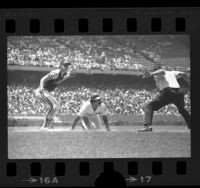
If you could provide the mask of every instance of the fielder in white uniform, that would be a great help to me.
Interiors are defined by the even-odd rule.
[[[73,123],[71,130],[73,130],[81,118],[82,118],[81,126],[86,130],[92,130],[90,129],[101,130],[102,128],[101,119],[100,117],[101,115],[105,125],[107,131],[110,131],[109,124],[108,125],[107,111],[105,105],[101,103],[101,97],[98,95],[93,95],[90,100],[91,101],[86,101],[82,106]]]

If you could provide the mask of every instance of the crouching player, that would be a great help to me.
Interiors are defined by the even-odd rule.
[[[35,93],[36,97],[40,99],[40,101],[48,105],[49,107],[49,109],[46,116],[43,124],[41,128],[41,130],[47,130],[55,127],[52,125],[54,116],[58,111],[60,108],[60,104],[52,94],[51,92],[62,82],[70,77],[72,77],[76,75],[75,70],[72,69],[70,65],[72,64],[70,63],[61,63],[59,67],[59,69],[52,70],[51,72],[46,75],[40,80],[40,84],[39,88],[35,90]]]
[[[105,105],[103,104],[101,104],[101,97],[98,95],[92,95],[90,101],[86,101],[82,106],[78,114],[73,123],[71,130],[73,130],[81,118],[82,118],[82,120],[81,125],[84,130],[89,130],[93,129],[97,130],[101,130],[101,127],[102,129],[100,114],[102,117],[107,131],[110,131],[107,115],[107,111]]]

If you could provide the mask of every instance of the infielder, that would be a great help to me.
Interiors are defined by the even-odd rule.
[[[151,126],[152,124],[152,120],[154,111],[156,111],[165,106],[172,103],[173,104],[177,107],[179,112],[183,117],[185,120],[189,130],[190,128],[191,130],[190,119],[190,115],[186,109],[184,107],[184,91],[181,89],[179,84],[177,80],[178,78],[183,77],[187,82],[190,86],[190,84],[188,81],[187,76],[184,72],[176,71],[166,71],[163,66],[162,67],[159,63],[158,65],[154,66],[153,72],[146,72],[145,77],[153,76],[156,83],[156,85],[160,93],[157,97],[145,106],[145,119],[144,128],[138,131],[144,132],[142,131],[151,131],[153,130]]]
[[[85,129],[87,130],[89,129],[93,129],[100,130],[102,126],[101,121],[100,114],[103,118],[103,120],[107,131],[110,131],[107,115],[107,111],[105,105],[101,103],[101,97],[98,95],[92,95],[90,101],[88,101],[84,102],[78,114],[73,123],[71,130],[73,130],[81,118],[82,118],[81,126]]]
[[[71,63],[60,63],[59,68],[60,69],[53,70],[42,78],[40,81],[40,85],[38,89],[35,90],[35,95],[43,102],[49,106],[49,109],[46,116],[43,124],[41,128],[41,130],[47,130],[55,127],[51,124],[53,123],[53,118],[60,108],[60,104],[52,94],[51,91],[52,91],[63,81],[69,78],[70,77],[75,75],[75,73],[71,68]]]

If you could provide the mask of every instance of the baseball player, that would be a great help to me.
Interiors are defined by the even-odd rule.
[[[82,120],[81,124],[84,130],[93,129],[100,130],[102,126],[101,124],[101,120],[100,115],[104,118],[103,119],[107,131],[110,131],[109,124],[108,125],[107,111],[105,105],[101,103],[101,98],[98,94],[91,96],[91,97],[90,101],[86,101],[82,106],[78,114],[73,123],[71,130],[73,130],[81,118],[82,118]]]
[[[145,113],[145,119],[144,128],[138,131],[142,132],[147,131],[151,131],[153,130],[151,126],[152,124],[153,113],[163,107],[169,104],[174,104],[177,108],[179,112],[183,117],[184,118],[187,125],[188,129],[191,129],[190,120],[190,115],[186,109],[184,107],[184,92],[180,86],[177,80],[178,78],[183,77],[189,85],[189,80],[187,76],[184,72],[176,71],[166,71],[163,66],[160,65],[162,64],[157,64],[151,72],[146,72],[144,77],[148,77],[153,76],[157,87],[160,92],[160,94],[153,100],[146,105],[144,109]]]
[[[52,94],[51,91],[52,91],[63,81],[69,78],[70,77],[75,75],[75,71],[71,69],[71,63],[60,63],[59,68],[51,71],[40,80],[40,84],[39,88],[35,90],[35,95],[43,102],[49,106],[49,109],[46,116],[43,124],[41,128],[41,130],[48,130],[54,128],[53,124],[52,126],[54,116],[58,111],[60,108],[60,104]]]

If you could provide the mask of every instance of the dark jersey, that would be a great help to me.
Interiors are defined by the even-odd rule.
[[[50,92],[51,91],[53,91],[62,80],[63,82],[64,76],[67,74],[65,74],[62,76],[61,77],[60,69],[57,69],[52,71],[47,75],[49,78],[49,80],[45,81],[44,84],[44,89]]]

